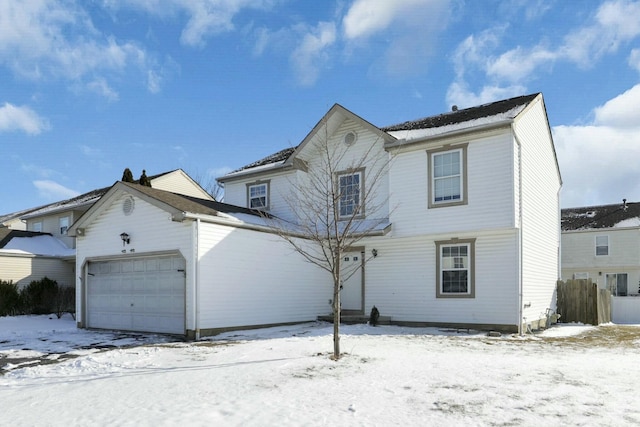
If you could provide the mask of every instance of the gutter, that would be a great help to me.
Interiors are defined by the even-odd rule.
[[[518,216],[519,222],[517,243],[518,263],[518,333],[520,336],[524,336],[523,323],[523,317],[524,313],[523,300],[524,287],[523,280],[523,224],[523,206],[522,183],[522,148],[521,143],[515,131],[513,120],[511,124],[511,129],[518,148],[518,172],[519,204]]]
[[[200,300],[199,296],[200,290],[200,284],[199,280],[200,276],[199,245],[199,237],[200,219],[196,219],[193,223],[194,232],[194,236],[193,264],[192,269],[194,277],[194,311],[195,315],[194,324],[194,332],[196,341],[200,340],[200,324],[199,320],[200,314]]]

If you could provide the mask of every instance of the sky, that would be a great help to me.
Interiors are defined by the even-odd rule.
[[[221,175],[300,142],[335,102],[380,127],[450,111],[452,104],[462,108],[525,94],[543,92],[563,181],[561,207],[587,206],[640,200],[640,172],[633,159],[640,159],[640,2],[620,0],[570,2],[558,0],[329,0],[320,2],[285,0],[98,0],[82,3],[69,0],[0,1],[0,156],[0,215],[34,207],[112,185],[128,167],[137,179],[145,169],[148,176],[181,168],[207,188]]]
[[[478,426],[501,425],[524,426],[638,426],[640,418],[636,397],[640,372],[637,368],[640,326],[607,324],[596,327],[574,324],[555,326],[535,335],[490,337],[479,332],[391,326],[343,325],[341,329],[342,359],[330,361],[333,325],[322,322],[226,333],[202,342],[170,341],[166,337],[77,329],[74,320],[68,314],[61,318],[42,316],[0,317],[0,368],[7,372],[0,376],[0,424],[15,427],[88,425],[149,426],[342,426]]]

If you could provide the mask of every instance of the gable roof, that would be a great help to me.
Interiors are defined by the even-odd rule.
[[[1,218],[22,218],[27,219],[62,211],[83,209],[93,204],[108,191],[110,187],[103,187],[105,188],[96,189],[69,199],[59,201],[38,207],[26,210],[19,213],[9,214]],[[151,176],[148,178],[152,181],[156,179],[180,170],[180,169],[169,171]]]
[[[214,217],[222,217],[228,219],[234,216],[244,217],[249,216],[256,218],[255,223],[262,223],[266,214],[252,209],[231,205],[213,200],[203,199],[130,183],[118,181],[69,228],[68,234],[73,236],[95,217],[99,214],[103,206],[107,205],[122,192],[129,193],[146,201],[170,213],[174,220],[181,221],[188,215],[200,215]]]
[[[238,177],[263,172],[266,170],[283,169],[292,168],[296,167],[296,159],[300,153],[304,150],[305,146],[317,136],[323,129],[327,129],[327,134],[332,134],[345,120],[350,119],[356,121],[362,126],[379,136],[383,141],[388,142],[395,141],[395,137],[383,131],[369,122],[340,105],[336,103],[331,108],[317,123],[314,127],[296,147],[286,148],[257,161],[244,166],[218,178],[218,181],[223,182]]]
[[[640,203],[637,202],[627,203],[624,200],[623,203],[606,205],[562,209],[561,214],[561,225],[562,231],[572,231],[611,228],[636,227],[640,226]]]
[[[389,146],[400,145],[430,136],[440,135],[450,132],[464,130],[472,130],[482,126],[494,125],[508,123],[524,110],[531,102],[541,95],[540,92],[528,95],[520,96],[454,111],[380,128],[375,126],[338,104],[332,107],[298,146],[285,149],[237,169],[217,180],[221,182],[255,173],[259,173],[269,170],[293,167],[293,162],[296,156],[304,147],[323,127],[329,125],[334,116],[339,115],[359,121],[362,125],[381,136]]]

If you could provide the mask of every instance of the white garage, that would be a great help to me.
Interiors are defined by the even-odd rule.
[[[218,202],[185,196],[135,184],[118,182],[69,228],[69,234],[76,237],[77,304],[76,317],[78,327],[176,334],[195,339],[229,330],[311,321],[330,310],[331,289],[326,272],[306,262],[269,228],[262,216],[255,211]]]
[[[87,326],[91,328],[111,329],[179,334],[185,334],[185,260],[179,255],[141,257],[116,260],[92,261],[87,264]]]

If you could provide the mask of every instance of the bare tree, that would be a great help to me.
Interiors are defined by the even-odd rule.
[[[365,139],[356,143],[329,137],[325,129],[325,135],[317,135],[308,142],[304,149],[306,161],[294,178],[290,180],[290,192],[282,197],[293,217],[292,223],[271,217],[270,222],[279,235],[309,262],[325,270],[331,275],[333,287],[332,309],[333,313],[333,359],[340,359],[340,339],[341,291],[343,282],[356,272],[357,266],[353,270],[344,269],[341,263],[343,255],[369,234],[380,231],[388,221],[388,195],[381,193],[380,188],[387,176],[390,154],[383,150],[380,139]]]
[[[224,189],[220,183],[216,180],[211,171],[202,172],[197,170],[194,172],[189,174],[207,193],[213,197],[215,201],[222,202],[224,197]]]

